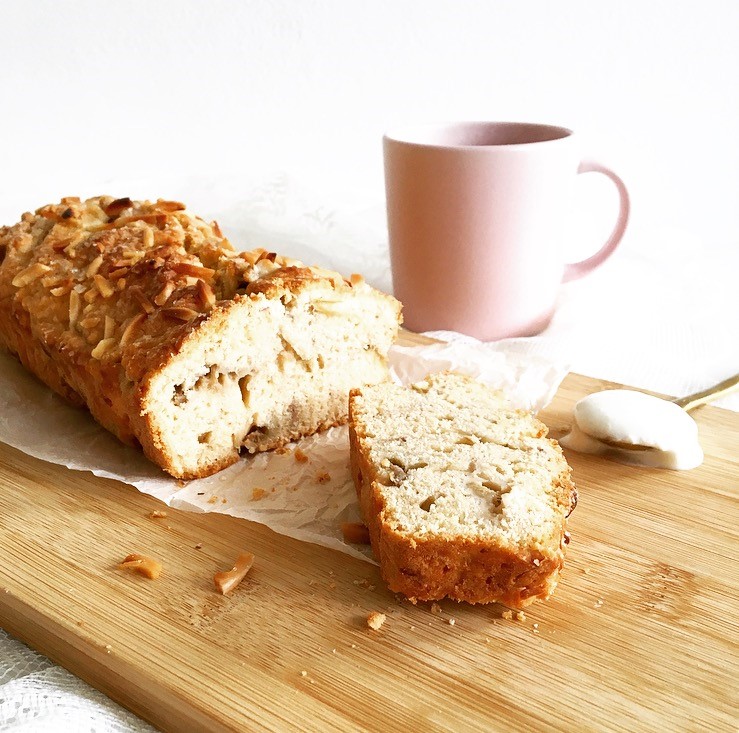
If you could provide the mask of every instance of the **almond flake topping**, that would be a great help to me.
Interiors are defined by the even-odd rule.
[[[103,260],[102,255],[99,255],[91,261],[86,270],[86,275],[88,278],[92,278],[96,275],[102,264]]]
[[[190,308],[179,306],[170,307],[162,309],[162,314],[168,317],[185,322],[189,322],[198,316],[198,312]]]
[[[129,290],[134,297],[140,304],[143,310],[148,314],[154,313],[154,307],[146,295],[143,291],[139,286],[134,286]]]
[[[81,302],[79,294],[75,289],[70,292],[69,305],[69,326],[73,328],[76,323],[80,313]]]
[[[40,277],[51,270],[50,266],[37,262],[19,272],[12,280],[12,285],[19,288],[23,287]]]
[[[104,331],[104,339],[110,339],[114,334],[116,323],[114,319],[108,315],[105,316]]]
[[[144,313],[139,313],[130,320],[126,326],[120,338],[120,346],[122,347],[130,341],[136,328],[146,319],[147,315]]]
[[[98,290],[103,298],[107,298],[111,296],[115,291],[114,287],[111,284],[105,277],[97,273],[94,277],[94,282]]]
[[[209,280],[210,280],[216,272],[212,269],[190,263],[182,262],[176,262],[169,265],[169,269],[178,274]]]
[[[115,339],[111,338],[102,338],[98,343],[96,347],[92,350],[91,354],[92,358],[97,359],[101,359],[103,355],[109,351],[115,344]]]
[[[202,280],[198,280],[197,285],[197,292],[201,305],[205,308],[211,308],[215,305],[216,299],[214,291],[206,281]]]
[[[163,306],[171,295],[175,288],[174,282],[168,281],[154,298],[154,304],[158,306]]]

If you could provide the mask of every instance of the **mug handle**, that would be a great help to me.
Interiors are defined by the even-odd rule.
[[[628,192],[622,179],[612,170],[596,161],[586,159],[580,163],[577,173],[597,172],[605,175],[614,183],[618,191],[620,201],[618,218],[609,238],[600,250],[588,258],[578,262],[566,264],[563,279],[563,283],[578,279],[588,274],[607,260],[613,253],[620,242],[627,226],[630,210],[630,201]]]

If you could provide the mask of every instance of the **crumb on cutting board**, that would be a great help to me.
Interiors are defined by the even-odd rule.
[[[324,471],[317,474],[316,479],[315,479],[317,483],[322,484],[328,483],[331,479],[331,475],[327,472]]]
[[[296,461],[300,463],[304,463],[308,462],[309,458],[307,454],[299,448],[296,448],[293,454]]]
[[[155,580],[161,575],[162,569],[162,565],[155,559],[136,553],[131,553],[125,557],[123,561],[116,566],[120,569],[129,570],[140,574],[149,579]]]
[[[368,614],[366,620],[367,626],[371,629],[378,630],[382,627],[386,620],[386,614],[377,611],[373,611]]]
[[[222,595],[226,595],[236,588],[250,570],[254,561],[254,557],[253,553],[247,552],[241,552],[233,566],[230,570],[218,572],[214,575],[214,583],[216,588]]]
[[[354,580],[353,585],[368,589],[368,590],[373,591],[375,590],[376,586],[369,581],[369,579],[365,579],[359,580]]]

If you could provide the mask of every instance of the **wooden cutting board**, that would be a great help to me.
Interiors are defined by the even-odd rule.
[[[148,517],[162,505],[126,485],[45,463],[0,444],[0,625],[159,727],[168,731],[298,730],[459,731],[555,730],[560,731],[737,731],[738,551],[739,415],[709,406],[695,413],[707,459],[701,468],[684,473],[630,467],[569,453],[581,499],[571,519],[572,540],[565,573],[554,598],[527,611],[524,620],[505,620],[500,606],[476,607],[444,602],[438,615],[425,603],[415,607],[386,592],[375,567],[339,553],[279,536],[263,526],[217,514],[200,515],[169,510],[166,520]],[[567,425],[574,401],[607,384],[571,374],[542,418],[555,430]],[[249,578],[228,598],[213,592],[213,572],[229,567],[242,548],[258,557]],[[144,552],[162,560],[165,573],[155,581],[117,571],[114,566],[129,552]],[[380,631],[368,630],[364,619],[371,610],[388,614]]]

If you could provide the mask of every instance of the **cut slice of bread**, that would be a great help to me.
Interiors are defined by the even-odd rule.
[[[500,602],[517,610],[550,595],[557,584],[567,545],[566,519],[577,502],[570,469],[557,442],[546,438],[547,428],[529,413],[511,408],[501,394],[468,377],[443,372],[407,388],[387,383],[354,389],[350,394],[350,433],[352,473],[373,549],[389,588],[414,600],[438,600],[445,597],[472,603]]]

